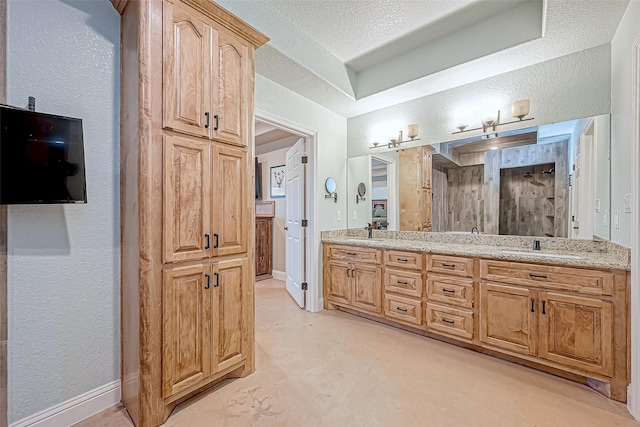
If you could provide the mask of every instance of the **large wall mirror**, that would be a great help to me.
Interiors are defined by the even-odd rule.
[[[513,131],[433,144],[433,150],[419,147],[383,152],[348,159],[348,228],[364,227],[370,222],[377,229],[463,233],[479,232],[489,234],[561,237],[588,239],[609,239],[611,226],[610,195],[610,115],[605,115]],[[372,192],[365,203],[355,203],[358,183],[364,183]],[[423,159],[429,158],[429,170]]]

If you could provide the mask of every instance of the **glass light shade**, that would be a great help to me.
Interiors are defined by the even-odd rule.
[[[407,136],[411,139],[413,139],[417,137],[419,133],[419,125],[417,124],[410,124],[409,126],[408,124],[408,129]]]
[[[512,107],[512,117],[515,118],[521,119],[529,114],[530,110],[530,102],[527,98],[526,100],[522,100],[513,102]]]

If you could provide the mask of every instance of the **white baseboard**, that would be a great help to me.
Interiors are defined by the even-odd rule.
[[[272,275],[274,279],[280,280],[282,281],[286,281],[286,272],[282,271],[274,270],[272,270]]]
[[[103,386],[102,386],[52,407],[18,421],[11,424],[10,427],[25,427],[29,426],[40,427],[52,427],[69,426],[81,421],[93,415],[117,404],[121,401],[121,383],[119,379]]]

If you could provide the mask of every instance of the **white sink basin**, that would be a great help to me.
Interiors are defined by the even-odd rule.
[[[521,251],[503,250],[500,252],[504,254],[519,255],[535,256],[544,257],[556,258],[571,259],[580,259],[580,257],[576,255],[571,255],[559,254],[549,253],[537,251]]]
[[[377,242],[380,240],[373,239],[351,238],[346,239],[349,241],[358,242]]]

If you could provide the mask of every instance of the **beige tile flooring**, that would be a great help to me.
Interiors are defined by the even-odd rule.
[[[623,404],[609,400],[585,386],[495,358],[336,311],[309,313],[299,309],[286,293],[282,282],[270,280],[256,283],[256,337],[257,371],[246,378],[231,380],[177,408],[165,425],[173,427],[228,426],[456,426],[539,426],[587,427],[638,426]],[[124,410],[111,409],[80,423],[76,427],[132,426]]]

